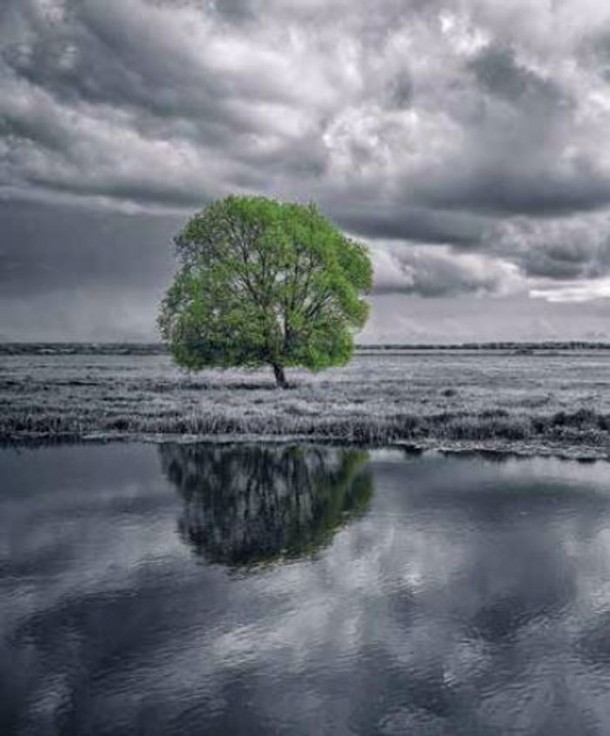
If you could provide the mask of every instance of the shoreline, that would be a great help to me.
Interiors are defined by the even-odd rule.
[[[397,440],[376,443],[349,441],[324,435],[255,435],[251,434],[195,435],[104,432],[91,432],[80,434],[58,433],[23,433],[11,436],[0,436],[0,449],[28,449],[57,446],[129,443],[152,444],[187,444],[220,445],[255,444],[284,445],[300,444],[362,448],[370,450],[383,449],[397,449],[414,456],[423,454],[436,453],[444,455],[478,456],[490,459],[508,459],[553,458],[566,461],[591,463],[596,462],[610,462],[610,449],[596,446],[504,441],[441,441],[430,438],[424,441]]]

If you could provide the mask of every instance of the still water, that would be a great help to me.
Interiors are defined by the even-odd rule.
[[[553,736],[610,733],[610,466],[545,459],[499,460],[322,447],[155,445],[136,444],[0,450],[0,734],[96,734],[447,734],[539,734]]]

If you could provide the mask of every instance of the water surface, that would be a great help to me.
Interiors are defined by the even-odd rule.
[[[610,475],[607,463],[579,464],[547,459],[498,460],[321,447],[154,445],[132,444],[0,450],[0,631],[0,733],[5,734],[500,734],[606,734],[610,732]]]

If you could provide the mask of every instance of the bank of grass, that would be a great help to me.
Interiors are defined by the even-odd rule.
[[[524,357],[426,356],[358,359],[344,369],[313,376],[304,372],[293,373],[290,390],[276,390],[268,373],[211,372],[189,377],[177,372],[166,357],[112,359],[104,357],[15,359],[0,362],[0,441],[16,442],[38,439],[212,439],[297,438],[352,444],[381,445],[404,443],[428,447],[526,449],[529,453],[552,452],[610,457],[609,357],[551,357],[533,360]]]
[[[595,448],[610,454],[610,416],[583,409],[569,414],[563,411],[550,415],[529,415],[498,410],[466,414],[441,413],[428,415],[392,414],[377,416],[353,415],[348,417],[311,415],[305,416],[283,414],[235,416],[205,413],[152,412],[128,413],[99,411],[94,408],[77,412],[49,413],[32,408],[0,417],[0,438],[12,441],[22,439],[66,436],[77,438],[95,436],[108,438],[175,437],[184,436],[208,439],[218,437],[279,438],[285,437],[324,440],[349,444],[386,445],[404,441],[429,446],[436,440],[445,444],[461,444],[467,446],[504,443],[508,445],[525,443],[530,446],[579,447]]]

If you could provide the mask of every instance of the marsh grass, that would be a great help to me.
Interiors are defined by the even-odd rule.
[[[575,355],[530,359],[524,356],[469,355],[425,355],[360,357],[346,368],[316,375],[296,371],[290,378],[291,386],[287,391],[276,391],[272,377],[262,372],[212,371],[188,377],[174,369],[166,356],[104,356],[4,357],[0,362],[0,439],[14,441],[39,437],[177,437],[299,437],[336,442],[375,445],[403,442],[474,445],[478,444],[583,447],[597,448],[598,453],[608,454],[610,446],[610,355]]]

